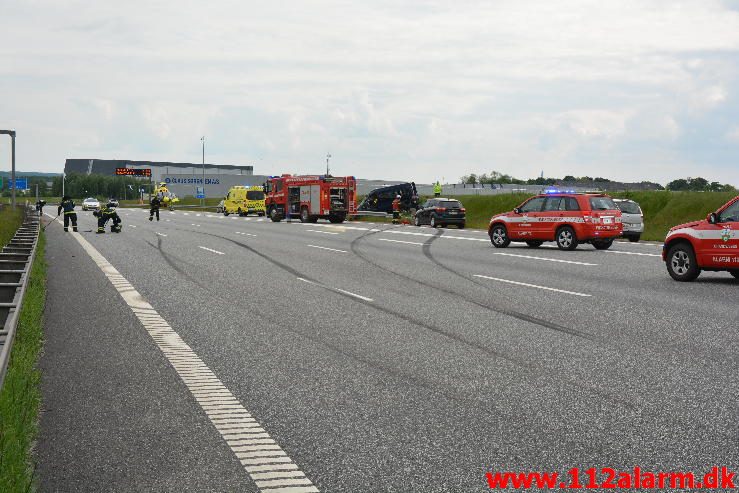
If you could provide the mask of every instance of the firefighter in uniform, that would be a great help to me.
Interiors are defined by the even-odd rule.
[[[393,200],[392,204],[393,216],[392,223],[395,224],[399,224],[400,212],[400,208],[401,196],[397,195],[395,199]]]
[[[98,217],[98,227],[96,233],[101,234],[105,233],[105,224],[112,219],[111,232],[119,233],[122,228],[122,222],[116,211],[114,205],[108,202],[105,206],[101,206],[100,210],[93,213],[94,215]]]
[[[36,206],[36,210],[38,211],[39,215],[39,216],[43,216],[43,208],[46,204],[46,201],[41,199],[37,201]]]
[[[434,196],[437,197],[441,196],[442,190],[441,184],[440,184],[438,180],[434,185],[433,189],[434,193]]]
[[[70,220],[72,221],[73,232],[77,232],[77,215],[74,210],[75,204],[71,198],[71,197],[65,195],[62,197],[62,201],[58,207],[58,216],[64,211],[64,231],[68,233],[68,228]]]
[[[150,212],[149,221],[153,221],[154,214],[158,222],[160,220],[160,216],[159,211],[161,205],[161,201],[158,194],[152,197],[150,205],[151,205]]]

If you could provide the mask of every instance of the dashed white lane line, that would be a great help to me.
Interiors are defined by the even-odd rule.
[[[383,241],[387,242],[400,243],[404,244],[419,245],[421,246],[425,243],[418,242],[414,242],[398,240],[386,239],[381,238],[377,240],[379,241]]]
[[[535,260],[542,261],[547,261],[559,263],[563,263],[576,265],[591,266],[597,266],[598,264],[584,262],[574,261],[533,256],[514,254],[498,252],[493,252],[494,255],[500,255],[505,256],[522,258]]]
[[[306,231],[317,233],[326,234],[337,235],[341,233],[336,232],[324,231],[308,229]]]
[[[498,278],[482,275],[473,275],[476,277],[510,284],[527,287],[535,288],[550,291],[558,292],[583,297],[591,297],[592,295],[588,294],[565,290],[543,286],[532,284],[509,280]]]
[[[316,282],[306,279],[298,277],[298,280],[306,283],[323,287],[323,288],[338,292],[369,302],[373,302],[374,300],[370,298],[338,288],[330,286],[320,283]]]
[[[628,255],[645,256],[656,257],[660,257],[661,259],[661,254],[655,254],[636,252],[631,252],[612,250],[606,250],[606,253],[623,254]]]
[[[198,224],[191,223],[190,225],[193,226],[199,227],[202,225]]]
[[[348,253],[348,252],[343,250],[331,248],[308,244],[307,246],[310,247],[324,250],[342,253]]]
[[[242,235],[255,237],[258,235],[254,234],[248,233],[237,231],[235,231],[235,235],[236,234]]]
[[[129,224],[129,227],[134,228],[138,227],[137,226],[132,224]]]
[[[188,388],[195,399],[259,489],[265,493],[316,493],[320,492],[269,434],[188,345],[126,279],[79,233],[71,233],[105,275],[137,317]]]
[[[167,235],[166,234],[158,233],[160,232],[155,232],[156,235],[163,237],[167,237]]]
[[[199,248],[214,253],[221,255],[225,255],[225,253],[207,247],[201,246],[199,246]]]

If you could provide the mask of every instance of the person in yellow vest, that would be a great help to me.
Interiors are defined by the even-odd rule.
[[[441,196],[442,191],[442,187],[440,183],[437,181],[434,185],[433,192],[434,190],[434,196],[437,197]]]

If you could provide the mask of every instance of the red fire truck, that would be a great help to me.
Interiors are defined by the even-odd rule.
[[[265,184],[265,210],[272,221],[277,222],[287,217],[300,218],[301,222],[315,222],[320,218],[328,219],[331,223],[342,223],[348,215],[356,214],[356,180],[353,176],[343,177],[335,177],[328,175],[318,175],[296,176],[284,174],[280,176],[271,177]]]

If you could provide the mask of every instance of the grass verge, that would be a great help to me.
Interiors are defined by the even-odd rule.
[[[43,341],[42,322],[46,296],[46,287],[47,265],[45,259],[45,235],[41,233],[15,336],[7,373],[0,394],[0,491],[7,493],[20,493],[35,490],[35,466],[31,453],[32,448],[37,432],[40,401],[40,372],[37,365]]]
[[[0,246],[5,246],[15,234],[18,228],[21,226],[23,218],[22,212],[23,214],[22,208],[18,207],[14,209],[12,207],[4,205],[0,205]]]

